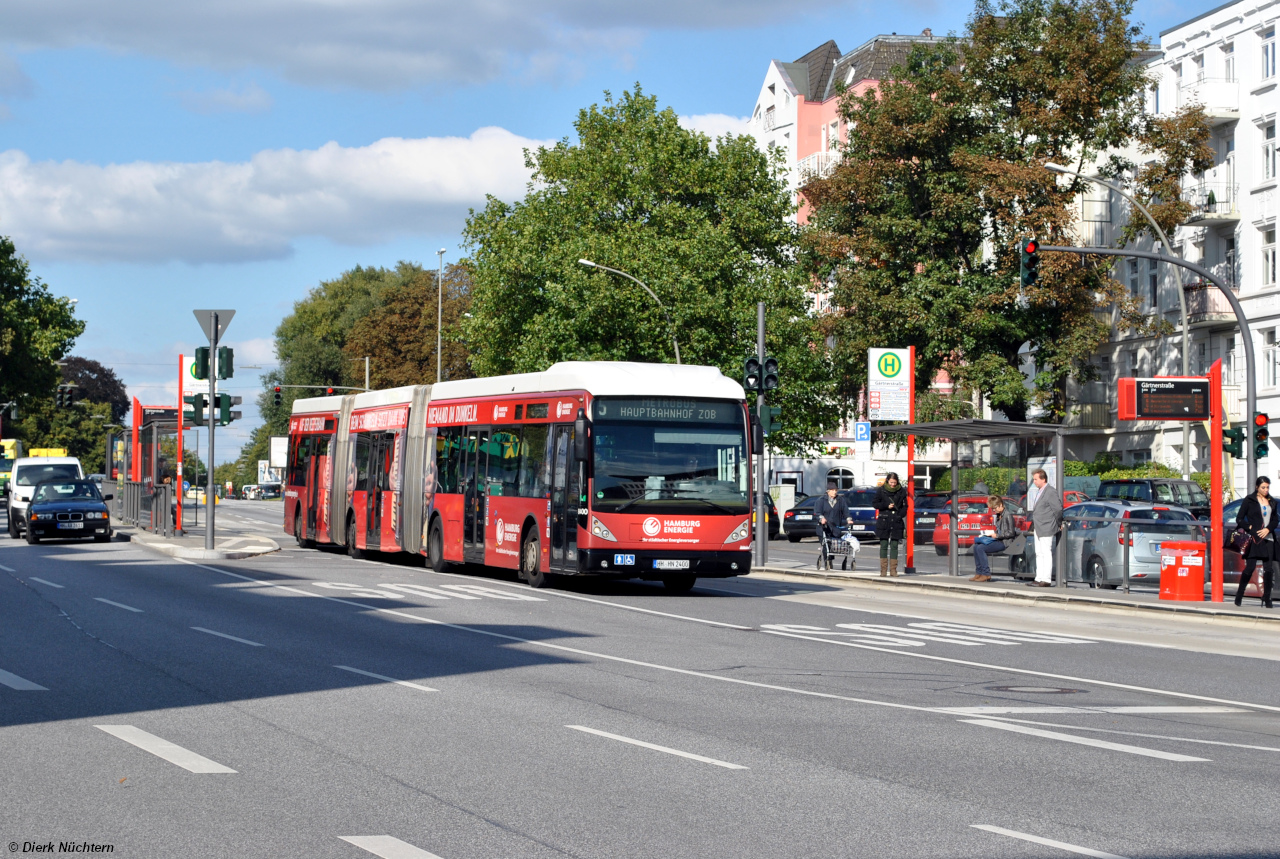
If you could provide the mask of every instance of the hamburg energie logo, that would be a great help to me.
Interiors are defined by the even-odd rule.
[[[877,363],[877,368],[882,375],[886,377],[893,377],[899,374],[902,368],[902,362],[896,354],[892,353],[885,353],[880,356]]]
[[[658,535],[661,529],[661,522],[655,517],[648,517],[642,524],[643,532],[648,536],[652,537]]]

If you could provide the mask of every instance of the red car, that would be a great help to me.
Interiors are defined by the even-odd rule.
[[[958,513],[957,546],[961,548],[972,548],[974,538],[984,530],[994,529],[994,516],[988,511],[987,496],[979,495],[962,495],[958,500],[959,509]],[[937,554],[944,556],[949,554],[950,522],[951,516],[948,511],[938,513],[932,540]],[[1028,531],[1031,527],[1031,522],[1022,505],[1013,499],[1005,497],[1004,501],[1006,508],[1013,514],[1016,526],[1021,531]]]

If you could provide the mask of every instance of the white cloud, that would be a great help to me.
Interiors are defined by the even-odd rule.
[[[207,114],[232,112],[249,113],[264,113],[270,110],[273,105],[273,99],[268,92],[255,83],[251,83],[238,91],[232,88],[217,89],[200,92],[189,91],[176,94],[184,107],[196,113]]]
[[[522,149],[552,143],[520,137],[499,127],[477,129],[471,136],[415,139],[386,138],[364,147],[344,147],[332,142],[313,150],[278,149],[260,152],[247,162],[141,162],[101,166],[72,161],[35,163],[21,150],[0,151],[0,233],[10,235],[27,256],[39,260],[234,262],[288,257],[294,240],[317,235],[347,245],[378,244],[399,236],[457,231],[469,207],[482,207],[486,193],[510,200],[523,196],[529,176]]]
[[[764,0],[652,0],[646,3],[592,0],[487,0],[463,4],[452,0],[224,0],[200,3],[178,0],[0,0],[4,23],[3,41],[26,48],[92,46],[224,69],[269,68],[300,84],[395,89],[425,84],[472,83],[536,73],[556,75],[586,59],[613,61],[633,49],[648,29],[697,29],[756,26],[777,18],[778,4]]]
[[[709,136],[713,141],[726,134],[743,135],[749,132],[750,117],[737,117],[725,114],[716,113],[685,116],[679,118],[680,125],[685,128],[703,133]]]

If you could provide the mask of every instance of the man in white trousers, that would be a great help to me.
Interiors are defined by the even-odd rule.
[[[1040,587],[1051,587],[1054,562],[1053,551],[1054,538],[1057,534],[1062,522],[1062,503],[1059,491],[1048,483],[1047,473],[1042,469],[1037,469],[1033,472],[1032,480],[1036,493],[1032,510],[1032,520],[1035,544],[1036,578],[1027,586]]]

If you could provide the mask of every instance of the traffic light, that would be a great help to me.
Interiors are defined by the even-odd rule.
[[[207,401],[205,394],[191,394],[184,396],[184,403],[192,407],[192,411],[184,411],[184,424],[195,427],[206,425],[205,417]]]
[[[1223,451],[1238,459],[1243,457],[1243,446],[1246,435],[1246,430],[1242,427],[1223,429],[1224,442],[1223,443]]]
[[[764,434],[767,436],[773,432],[779,431],[781,427],[780,419],[781,407],[766,406],[761,417],[761,422]]]
[[[55,405],[59,408],[69,407],[75,404],[75,390],[74,386],[68,385],[59,385],[56,390],[55,397]]]
[[[330,387],[326,388],[326,395],[327,395],[331,396],[335,394],[335,388],[333,387]]]
[[[282,390],[281,386],[275,386],[273,390],[273,403],[275,407],[281,407],[283,399],[282,394]]]
[[[762,390],[767,391],[775,390],[779,387],[778,372],[778,361],[774,358],[766,356],[763,366]]]
[[[1254,418],[1254,459],[1261,459],[1268,456],[1269,444],[1268,415],[1264,413],[1255,413]]]
[[[750,357],[744,360],[744,377],[743,386],[746,391],[761,391],[761,362],[755,357]]]
[[[242,415],[241,411],[232,411],[230,406],[242,404],[242,397],[238,396],[234,396],[224,393],[220,393],[216,395],[217,397],[217,408],[219,425],[224,426],[235,420],[240,419]]]
[[[217,377],[220,381],[232,378],[234,373],[234,352],[232,348],[228,347],[219,347],[217,353]]]
[[[1020,282],[1023,287],[1031,286],[1038,281],[1040,261],[1038,253],[1038,241],[1031,239],[1023,243],[1020,247],[1021,266],[1020,273]]]
[[[209,378],[210,364],[210,351],[208,346],[201,346],[195,348],[195,358],[193,366],[193,375],[196,380],[206,380]]]

